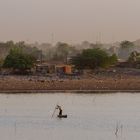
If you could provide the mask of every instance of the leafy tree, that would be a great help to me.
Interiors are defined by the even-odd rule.
[[[57,52],[60,57],[63,57],[61,58],[65,60],[65,58],[66,60],[68,55],[69,51],[68,53],[69,49],[69,45],[66,43],[58,43]]]
[[[106,67],[113,64],[117,62],[117,56],[115,55],[109,56],[105,51],[98,48],[94,48],[96,49],[90,49],[82,50],[84,51],[80,54],[79,54],[71,59],[72,64],[76,66],[79,69],[83,69],[87,68],[92,69],[99,67]]]
[[[13,41],[7,41],[6,43],[2,42],[0,42],[0,59],[4,59],[8,53],[11,48],[15,46],[14,45]]]
[[[133,42],[127,41],[122,41],[120,45],[121,45],[121,48],[125,49],[129,48],[134,47],[134,46]]]
[[[136,52],[138,51],[133,51],[130,55],[128,59],[128,62],[132,62],[130,63],[136,62],[140,62],[140,53]]]
[[[69,55],[74,54],[76,51],[75,47],[72,46],[66,43],[58,42],[56,46],[57,46],[55,51],[56,51],[53,56],[54,56],[53,59],[56,60],[62,61],[67,63],[67,59]]]
[[[6,58],[3,65],[5,68],[12,68],[14,70],[18,70],[22,72],[26,72],[25,71],[32,68],[34,64],[35,60],[35,58],[31,55],[24,53],[21,48],[15,47],[17,48],[12,48]]]
[[[118,58],[116,54],[113,54],[113,55],[109,57],[109,64],[116,64],[118,62]]]
[[[3,60],[1,58],[0,60],[0,68],[1,68],[3,64]]]
[[[120,58],[125,59],[127,59],[132,51],[133,51],[135,46],[133,42],[127,41],[122,41],[120,45],[119,54],[118,54]]]
[[[30,46],[32,45],[27,44],[23,41],[22,41],[15,43],[12,41],[9,41],[5,42],[0,42],[0,59],[5,59],[5,58],[8,54],[10,50],[14,48],[18,48],[22,49],[23,52],[29,54],[33,55],[36,59],[40,59],[41,53],[41,52],[38,48],[34,47]]]

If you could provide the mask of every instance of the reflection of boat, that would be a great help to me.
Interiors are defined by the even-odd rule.
[[[59,115],[56,117],[61,118],[67,118],[67,115]]]

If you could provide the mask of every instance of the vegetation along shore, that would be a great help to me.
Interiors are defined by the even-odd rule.
[[[122,75],[112,76],[105,76],[99,75],[88,78],[86,77],[75,79],[65,78],[67,79],[50,79],[42,77],[30,76],[29,77],[25,76],[12,76],[0,77],[0,91],[2,92],[6,91],[13,92],[37,92],[37,91],[42,92],[53,91],[57,92],[62,91],[73,91],[77,92],[79,91],[90,92],[99,91],[103,92],[110,91],[114,92],[119,91],[129,91],[127,90],[134,91],[140,91],[140,76],[129,75],[125,75],[121,74]]]
[[[0,53],[2,54],[0,58],[0,92],[13,92],[17,93],[26,92],[62,92],[70,91],[77,92],[103,92],[128,91],[140,91],[140,45],[136,45],[136,42],[124,41],[113,45],[108,45],[108,47],[104,44],[96,44],[87,42],[83,42],[80,47],[70,45],[66,43],[60,42],[53,46],[50,44],[44,44],[36,46],[22,42],[15,43],[12,41],[4,43],[0,43]]]

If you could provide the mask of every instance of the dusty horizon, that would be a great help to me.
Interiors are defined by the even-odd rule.
[[[140,38],[140,33],[139,28],[140,22],[139,15],[140,11],[139,7],[140,1],[138,0],[116,0],[58,0],[60,1],[52,0],[11,0],[13,1],[7,0],[0,0],[0,16],[1,20],[0,27],[0,37],[1,35],[0,41],[6,41],[10,40],[17,41],[36,42],[34,41],[41,42],[46,42],[55,43],[60,41],[71,43],[77,43],[81,42],[85,40],[92,42],[99,41],[103,43],[110,43],[118,41],[127,40],[133,41]]]

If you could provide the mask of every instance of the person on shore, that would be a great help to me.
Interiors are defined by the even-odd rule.
[[[56,108],[57,109],[59,109],[59,116],[62,116],[62,110],[61,106],[57,105]]]

